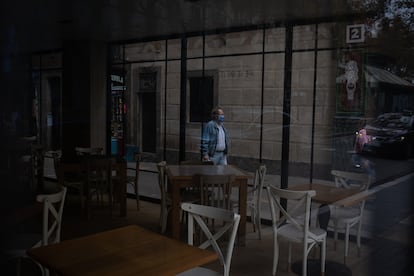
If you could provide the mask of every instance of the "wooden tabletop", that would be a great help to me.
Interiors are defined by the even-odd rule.
[[[60,275],[98,275],[102,276],[107,275],[173,275],[218,259],[217,255],[214,251],[200,249],[143,228],[135,225],[131,225],[113,230],[103,232],[71,240],[67,240],[57,244],[28,250],[27,254],[41,264]]]
[[[335,186],[331,185],[327,185],[315,183],[310,184],[303,184],[295,186],[289,187],[288,189],[297,191],[310,190],[316,190],[316,196],[312,197],[312,201],[323,204],[335,204],[340,202],[344,199],[352,196],[360,192],[360,189],[356,188],[344,189],[346,188],[339,188]]]
[[[140,162],[139,165],[139,170],[142,171],[155,173],[159,173],[158,172],[157,164],[152,162]],[[128,170],[136,170],[136,162],[127,162],[127,166]]]
[[[238,179],[248,179],[249,175],[245,172],[234,166],[230,165],[171,165],[167,165],[167,171],[168,176],[177,180],[181,179],[186,180],[191,179],[195,175],[199,174],[200,175],[234,175]]]

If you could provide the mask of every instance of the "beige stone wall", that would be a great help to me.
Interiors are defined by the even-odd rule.
[[[262,49],[263,34],[262,30],[206,36],[206,56],[251,53],[258,53],[251,55],[210,57],[205,58],[204,69],[216,72],[218,85],[217,101],[224,109],[226,117],[225,123],[230,135],[230,155],[236,157],[259,158],[274,160],[281,160],[283,104],[285,28],[275,28],[266,30],[265,51],[275,51],[264,55],[264,71],[262,150],[260,154],[260,116],[262,100]],[[315,59],[315,25],[294,27],[293,46],[296,51],[293,55],[290,147],[290,159],[294,162],[309,163],[311,146],[313,95]],[[315,162],[322,164],[330,164],[332,147],[331,137],[335,104],[335,74],[336,62],[334,53],[329,50],[322,50],[317,53],[317,67],[315,129]],[[167,139],[165,147],[170,151],[178,151],[179,141],[180,81],[180,66],[181,40],[168,40],[168,58],[177,60],[168,62],[167,96],[164,100],[164,73],[162,68],[160,79],[160,107],[167,103],[166,134]],[[165,42],[152,42],[147,45],[140,44],[126,48],[126,53],[131,53],[130,60],[158,58],[165,57]],[[199,153],[201,123],[187,123],[186,132],[186,152]],[[332,24],[320,24],[318,31],[318,48],[333,47]],[[188,50],[187,54],[188,58],[200,57],[202,53],[202,37],[188,38]],[[199,71],[203,68],[202,59],[189,59],[187,65],[188,72]],[[163,113],[160,119],[159,137],[163,137]]]

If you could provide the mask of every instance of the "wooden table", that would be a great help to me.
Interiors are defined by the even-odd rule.
[[[238,232],[238,238],[240,246],[245,244],[246,226],[247,185],[247,181],[250,176],[240,169],[232,165],[167,165],[166,171],[168,178],[168,190],[171,194],[172,202],[172,210],[170,213],[170,218],[172,237],[176,239],[180,239],[180,190],[186,187],[190,187],[192,184],[193,176],[198,175],[234,175],[235,177],[233,184],[239,188],[239,204],[240,222]]]
[[[312,199],[312,201],[320,204],[318,211],[318,218],[319,224],[321,228],[327,230],[328,225],[330,218],[330,210],[329,205],[334,205],[342,207],[348,207],[351,205],[346,203],[347,199],[359,194],[362,191],[358,188],[350,188],[348,189],[336,187],[337,186],[319,184],[315,183],[309,183],[296,186],[289,187],[288,189],[298,191],[311,190],[315,190],[316,194]],[[354,204],[359,201],[353,200]]]
[[[311,190],[315,190],[316,194],[312,199],[312,201],[322,204],[332,204],[342,206],[341,202],[346,198],[350,197],[362,191],[358,188],[353,188],[347,189],[343,188],[339,188],[335,186],[315,183],[310,184],[303,184],[296,186],[289,187],[288,189],[298,191]]]
[[[174,275],[197,266],[204,265],[219,258],[214,251],[200,249],[143,228],[136,225],[132,225],[75,239],[63,241],[61,243],[29,250],[27,254],[45,267],[59,275],[72,275],[76,276],[87,275]]]

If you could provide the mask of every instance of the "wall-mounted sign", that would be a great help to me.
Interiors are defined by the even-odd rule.
[[[364,87],[363,61],[364,55],[360,52],[345,51],[341,53],[340,61],[338,65],[338,75],[336,79],[337,87],[337,94],[336,109],[337,113],[358,114],[362,114],[364,111]]]
[[[357,24],[353,25],[348,25],[346,29],[346,43],[360,43],[365,41],[365,25],[363,24]]]

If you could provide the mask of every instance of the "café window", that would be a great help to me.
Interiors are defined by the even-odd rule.
[[[215,99],[214,100],[215,95],[214,90],[215,84],[214,80],[215,80],[214,76],[210,75],[206,76],[190,76],[189,79],[190,99],[189,114],[189,122],[208,122],[211,118],[210,113],[214,105]]]

